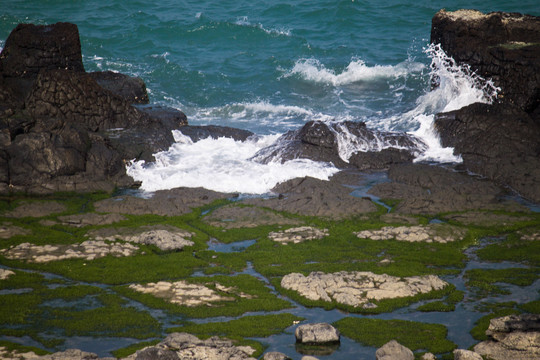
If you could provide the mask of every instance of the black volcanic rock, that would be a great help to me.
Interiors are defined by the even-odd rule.
[[[495,85],[501,87],[500,100],[514,104],[529,113],[537,111],[540,105],[540,17],[513,13],[496,12],[485,14],[475,10],[462,10],[451,12],[441,10],[432,18],[431,43],[440,44],[443,50],[460,64],[467,64],[482,77],[493,79]]]
[[[435,126],[439,133],[443,146],[454,147],[455,152],[461,154],[465,167],[471,171],[503,184],[507,184],[523,196],[536,202],[540,202],[540,124],[532,119],[530,115],[515,106],[504,104],[498,104],[490,105],[477,103],[452,112],[437,114],[435,122]]]
[[[204,126],[195,126],[187,125],[189,126],[184,126],[178,129],[183,135],[187,136],[194,142],[196,142],[206,138],[210,138],[215,139],[222,137],[231,138],[237,141],[244,141],[253,136],[255,134],[249,131],[230,127],[212,125]]]
[[[75,24],[59,22],[55,24],[49,25],[19,24],[11,33],[6,40],[4,47],[0,56],[0,71],[6,77],[13,77],[20,78],[35,77],[43,69],[49,70],[62,69],[84,72],[78,28]]]
[[[148,104],[149,100],[148,95],[144,81],[138,77],[131,77],[127,75],[110,71],[106,71],[104,72],[93,72],[89,74],[101,87],[123,98],[127,102],[131,104]]]
[[[390,163],[410,162],[423,146],[422,141],[404,133],[381,132],[368,129],[364,123],[348,121],[342,122],[335,122],[309,121],[301,129],[288,132],[278,139],[276,143],[258,152],[252,159],[263,163],[277,160],[282,162],[294,159],[308,159],[316,161],[328,162],[339,168],[356,167],[362,170],[386,168]],[[348,163],[340,157],[339,142],[341,137],[344,143],[355,149]]]
[[[152,154],[168,148],[174,141],[171,131],[187,123],[184,114],[179,111],[171,112],[144,112],[132,106],[130,102],[148,102],[145,83],[140,79],[110,72],[87,74],[83,67],[78,30],[75,24],[59,23],[52,25],[37,26],[30,24],[22,24],[16,27],[10,35],[0,56],[0,193],[12,192],[47,193],[58,191],[112,191],[115,187],[134,185],[134,181],[126,175],[125,162],[134,159],[153,160]]]

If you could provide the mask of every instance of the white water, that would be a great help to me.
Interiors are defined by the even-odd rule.
[[[241,142],[226,138],[206,139],[194,143],[188,138],[177,132],[175,136],[176,142],[169,150],[155,154],[157,162],[149,164],[139,161],[128,166],[128,174],[142,183],[142,190],[153,191],[178,187],[201,187],[222,192],[236,192],[248,194],[266,194],[277,184],[296,177],[309,176],[326,180],[338,170],[330,164],[304,160],[288,161],[282,164],[278,161],[262,164],[251,159],[258,151],[273,144],[280,134],[261,136],[257,139]],[[368,128],[384,131],[394,131],[398,129],[412,129],[408,132],[424,142],[418,145],[417,161],[460,162],[460,157],[453,154],[453,148],[443,148],[433,126],[435,113],[454,110],[476,102],[490,103],[496,95],[498,89],[489,81],[483,79],[472,72],[467,67],[459,66],[436,46],[430,46],[426,51],[432,59],[432,75],[439,79],[439,87],[419,97],[414,108],[407,112],[387,118],[381,116],[365,120]],[[333,121],[335,117],[295,105],[278,105],[265,101],[257,101],[227,105],[215,108],[202,109],[193,117],[207,120],[228,118],[238,122],[248,122],[254,118],[263,125],[277,122],[280,129],[299,127],[298,121],[316,120]],[[359,60],[352,61],[343,72],[336,74],[315,60],[299,60],[285,76],[299,76],[308,81],[336,86],[386,78],[406,77],[423,69],[424,65],[409,61],[393,66],[379,66],[369,67]],[[390,138],[380,135],[372,143],[358,138],[342,129],[336,133],[340,157],[346,161],[356,151],[377,151],[394,146]],[[348,119],[349,114],[344,114],[339,120]]]
[[[297,177],[309,176],[326,180],[339,170],[328,164],[301,159],[286,162],[282,164],[277,162],[262,164],[248,160],[258,151],[276,141],[277,135],[263,136],[256,140],[250,140],[243,142],[233,140],[229,138],[220,138],[215,140],[208,138],[194,143],[187,137],[178,132],[174,132],[176,142],[169,150],[156,154],[156,162],[148,165],[143,161],[135,162],[128,168],[128,174],[137,180],[142,181],[142,189],[146,191],[153,191],[178,187],[201,187],[220,192],[238,192],[246,194],[261,194],[269,192],[278,183]]]

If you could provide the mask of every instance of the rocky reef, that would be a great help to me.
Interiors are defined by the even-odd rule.
[[[473,10],[462,10],[451,12],[442,10],[433,17],[432,23],[431,42],[440,45],[443,50],[460,64],[466,64],[475,72],[486,79],[491,79],[499,89],[497,101],[493,104],[474,104],[452,112],[437,115],[435,125],[440,135],[443,146],[454,147],[455,153],[461,155],[466,169],[508,186],[524,196],[536,202],[540,201],[540,132],[540,18],[521,14],[497,12],[486,14]]]

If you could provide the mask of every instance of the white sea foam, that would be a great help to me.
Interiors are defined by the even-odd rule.
[[[258,23],[259,24],[253,24],[249,21],[247,16],[242,16],[237,18],[236,25],[244,26],[257,28],[263,31],[268,34],[272,35],[276,35],[291,36],[291,31],[287,29],[282,28],[278,29],[269,29],[265,28],[262,24]]]
[[[425,66],[419,62],[405,61],[394,66],[386,65],[367,66],[362,59],[353,59],[342,72],[338,73],[331,69],[326,68],[318,59],[302,59],[297,61],[291,70],[285,74],[285,77],[296,75],[305,80],[320,83],[329,84],[335,86],[345,85],[358,82],[403,77],[411,73],[417,73],[422,71]]]
[[[155,155],[156,159],[155,163],[146,164],[142,161],[133,162],[127,169],[127,173],[135,179],[142,182],[142,190],[153,191],[178,187],[201,187],[222,192],[237,192],[247,194],[262,194],[267,193],[278,183],[294,178],[308,176],[326,180],[338,170],[329,164],[304,160],[294,160],[283,163],[274,162],[267,164],[262,164],[249,160],[257,151],[273,143],[278,135],[262,136],[257,140],[241,142],[226,138],[212,139],[208,138],[194,143],[187,137],[178,132],[174,132],[176,143],[168,150]]]

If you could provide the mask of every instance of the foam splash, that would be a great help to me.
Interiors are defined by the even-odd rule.
[[[249,159],[258,151],[272,144],[279,135],[263,136],[256,140],[241,142],[226,138],[213,139],[209,138],[193,143],[191,139],[176,131],[174,133],[176,142],[168,150],[155,154],[156,162],[147,164],[143,161],[137,161],[130,164],[127,169],[127,173],[136,180],[142,182],[141,190],[153,191],[178,187],[200,187],[221,192],[239,192],[245,194],[261,194],[268,193],[277,184],[293,178],[308,176],[326,180],[339,170],[329,164],[297,159],[283,163],[273,162],[266,164],[259,164]]]
[[[247,16],[242,16],[237,18],[236,25],[250,27],[258,28],[259,29],[270,35],[276,35],[291,36],[291,31],[286,29],[269,29],[265,28],[262,24],[258,23],[259,24],[253,24],[249,21]]]
[[[292,69],[284,75],[287,77],[296,75],[307,81],[328,84],[335,86],[345,85],[360,82],[367,82],[382,79],[393,79],[407,76],[411,73],[421,72],[425,66],[420,63],[409,61],[402,62],[394,66],[384,65],[367,66],[363,60],[359,59],[353,59],[341,73],[336,73],[334,70],[326,68],[318,59],[302,59],[297,61]]]

